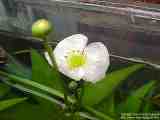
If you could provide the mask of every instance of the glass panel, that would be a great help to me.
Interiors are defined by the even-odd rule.
[[[0,10],[0,15],[7,19],[7,24],[10,29],[10,31],[14,31],[25,34],[30,34],[30,28],[32,23],[36,20],[40,18],[46,18],[53,22],[55,27],[57,36],[56,40],[60,40],[69,35],[77,33],[83,33],[88,36],[90,41],[100,41],[105,43],[108,47],[111,53],[111,54],[130,58],[134,58],[144,60],[155,63],[160,64],[160,57],[159,53],[160,49],[159,33],[160,29],[160,9],[158,9],[160,5],[156,4],[150,4],[150,0],[145,3],[142,0],[142,2],[123,0],[107,0],[87,0],[53,0],[17,0],[13,0],[11,5],[12,10],[10,14],[7,14],[7,10],[11,7],[2,7],[8,3],[0,2]],[[52,39],[54,35],[53,33],[50,37]],[[0,24],[4,25],[1,21]]]

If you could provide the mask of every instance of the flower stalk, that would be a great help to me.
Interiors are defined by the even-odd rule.
[[[48,42],[47,37],[45,37],[44,40],[44,44],[45,52],[46,50],[50,58],[53,65],[56,69],[57,71],[57,66],[55,61],[53,53],[53,49],[52,48]]]
[[[39,38],[43,39],[43,42],[44,48],[48,55],[50,60],[51,60],[52,68],[54,67],[54,69],[57,73],[58,77],[61,78],[61,76],[58,71],[58,68],[56,62],[54,58],[53,50],[49,43],[48,39],[47,38],[47,37],[52,30],[52,26],[50,22],[44,19],[41,19],[37,21],[32,25],[32,35]],[[68,103],[68,96],[66,90],[65,92],[66,86],[64,82],[63,80],[62,84],[64,88],[64,99],[66,106]]]
[[[46,36],[44,39],[44,44],[45,52],[46,50],[48,54],[50,59],[53,66],[51,66],[55,68],[53,69],[56,70],[57,74],[59,77],[60,78],[61,78],[60,74],[59,74],[57,65],[55,59],[54,60],[53,50],[49,43],[48,44],[48,40]],[[66,105],[69,105],[67,92],[66,91],[66,87],[65,82],[61,80],[63,85],[64,91],[64,101]]]

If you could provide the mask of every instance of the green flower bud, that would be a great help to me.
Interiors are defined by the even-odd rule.
[[[78,85],[79,84],[75,81],[71,81],[69,84],[69,88],[72,90],[76,89]]]
[[[52,30],[52,26],[50,22],[45,19],[41,19],[39,20],[34,23],[33,22],[32,29],[32,35],[35,37],[41,38],[45,38]]]

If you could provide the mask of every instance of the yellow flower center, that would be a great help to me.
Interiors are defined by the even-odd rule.
[[[82,53],[81,53],[78,51],[72,51],[67,57],[67,63],[70,69],[74,69],[79,67],[85,64],[86,60],[86,56]]]

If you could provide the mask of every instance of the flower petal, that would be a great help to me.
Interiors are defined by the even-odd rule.
[[[109,54],[107,49],[103,43],[99,42],[96,42],[89,44],[85,50],[84,52],[85,52],[87,59],[87,60],[84,70],[85,68],[85,73],[83,77],[84,80],[89,81],[94,83],[98,81],[99,80],[103,79],[105,76],[106,70],[108,69],[110,61],[109,58]]]
[[[64,39],[65,40],[60,41],[54,50],[54,54],[56,62],[57,62],[58,66],[61,64],[62,65],[61,63],[64,63],[66,61],[66,57],[68,53],[69,55],[69,52],[76,50],[82,51],[85,47],[88,41],[88,39],[85,35],[81,34],[77,34],[73,35]]]
[[[50,65],[53,65],[51,60],[47,52],[44,52],[44,55],[46,59]]]
[[[82,68],[78,68],[73,70],[69,70],[67,66],[63,65],[59,68],[59,71],[70,78],[75,80],[78,81],[81,79],[82,79],[82,78],[84,75],[84,70]]]
[[[73,70],[69,69],[67,64],[66,63],[65,61],[64,63],[60,63],[58,67],[60,68],[58,68],[60,72],[69,77],[77,81],[79,81],[84,75],[84,70],[82,68],[78,68]],[[44,53],[44,54],[46,58],[46,59],[51,66],[52,64],[52,63],[47,52]]]
[[[81,34],[77,34],[73,35],[64,39],[65,40],[60,41],[54,50],[54,55],[56,63],[60,72],[69,77],[76,80],[80,80],[82,77],[84,73],[83,70],[79,69],[71,70],[70,69],[68,66],[66,58],[69,53],[73,51],[83,51],[87,44],[88,40],[88,39],[85,35]],[[48,58],[47,56],[46,58]]]
[[[78,50],[81,51],[85,48],[88,41],[88,39],[85,35],[81,34],[77,34],[70,36],[59,42],[54,51],[54,54],[58,55],[56,54],[62,55],[74,50]]]

